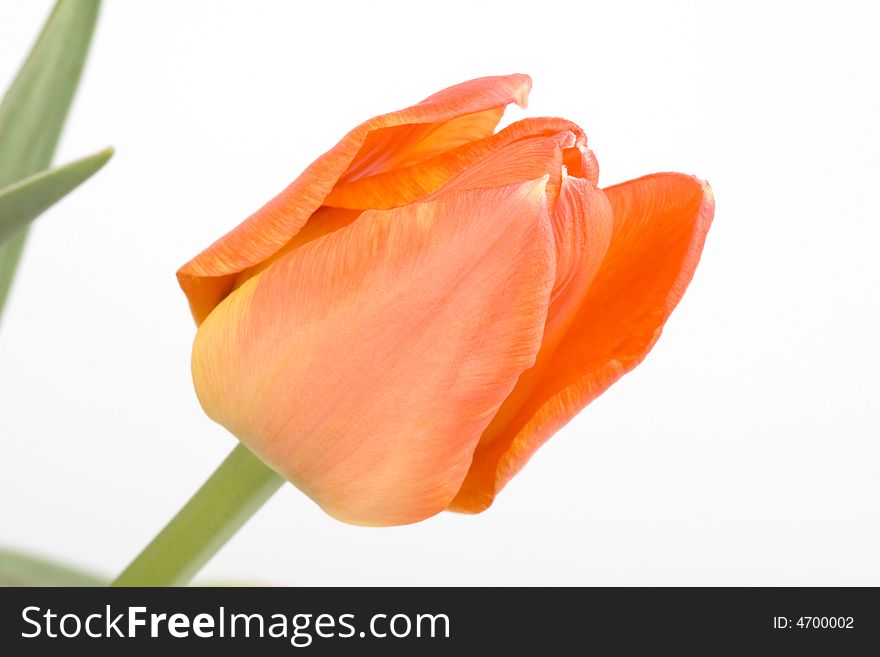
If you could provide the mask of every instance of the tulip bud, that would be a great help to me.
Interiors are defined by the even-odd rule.
[[[544,441],[648,353],[694,272],[715,207],[707,185],[687,175],[659,174],[599,190],[597,163],[579,126],[561,119],[525,119],[493,133],[507,103],[525,104],[531,81],[524,75],[476,79],[443,91],[410,108],[376,117],[354,129],[270,202],[179,270],[178,277],[199,327],[193,349],[193,376],[201,406],[267,463],[339,519],[356,524],[391,525],[420,521],[444,509],[481,512]]]

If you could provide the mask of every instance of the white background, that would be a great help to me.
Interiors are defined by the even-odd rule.
[[[53,556],[112,575],[122,568],[221,461],[234,440],[201,413],[188,374],[193,325],[174,277],[176,268],[267,200],[355,124],[379,112],[406,106],[450,84],[484,75],[525,72],[535,79],[530,110],[511,109],[505,119],[558,114],[582,124],[601,163],[603,186],[663,169],[697,174],[713,183],[717,215],[693,284],[649,359],[575,419],[540,451],[486,513],[476,516],[444,514],[414,526],[368,530],[337,523],[291,486],[278,493],[203,571],[202,579],[302,585],[373,584],[605,584],[880,585],[880,297],[878,21],[871,2],[542,2],[514,3],[160,2],[111,0],[103,7],[90,60],[57,157],[60,162],[114,144],[118,154],[100,174],[37,222],[0,333],[0,543]],[[6,86],[52,3],[2,0],[0,4],[0,85]]]

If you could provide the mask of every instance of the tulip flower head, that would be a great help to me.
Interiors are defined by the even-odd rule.
[[[532,82],[525,74],[477,79],[446,89],[409,108],[378,116],[356,127],[268,203],[181,268],[177,274],[198,326],[191,365],[197,394],[206,413],[228,429],[265,462],[341,521],[370,526],[417,522],[443,510],[481,512],[551,435],[646,356],[694,274],[715,207],[709,185],[691,176],[663,172],[600,190],[597,162],[580,127],[559,118],[527,118],[494,133],[508,103],[525,106]]]

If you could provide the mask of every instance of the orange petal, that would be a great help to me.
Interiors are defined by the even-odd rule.
[[[368,209],[391,209],[452,191],[498,187],[537,179],[549,174],[548,193],[552,205],[558,195],[563,169],[573,175],[598,176],[598,166],[591,152],[586,147],[586,137],[577,125],[565,120],[541,118],[516,122],[496,135],[475,141],[416,164],[356,180],[350,183],[338,183],[299,233],[270,258],[241,272],[236,279],[233,289],[295,248],[354,221],[361,211]],[[557,240],[557,254],[561,256],[571,250],[575,224],[566,219],[553,222]]]
[[[521,469],[538,447],[609,386],[642,361],[659,336],[662,328],[693,276],[714,211],[714,202],[709,186],[694,178],[678,174],[655,174],[604,190],[614,212],[614,230],[607,253],[575,316],[547,364],[539,357],[540,376],[525,399],[518,399],[514,408],[504,407],[486,433],[474,454],[474,463],[451,508],[458,511],[479,512],[489,506],[499,490]]]
[[[465,143],[492,134],[505,106],[514,101],[524,107],[532,81],[525,74],[477,79],[449,88],[409,108],[376,117],[353,129],[334,147],[315,161],[288,187],[236,228],[178,270],[178,280],[188,299],[197,324],[232,290],[239,273],[268,259],[294,237],[318,208],[338,181],[349,182],[397,167],[408,166]]]
[[[233,432],[260,457],[341,520],[358,524],[387,525],[415,522],[447,508],[466,475],[475,444],[522,372],[533,364],[541,342],[555,271],[553,239],[546,208],[546,178],[500,189],[467,191],[388,211],[367,211],[351,224],[290,252],[228,296],[200,326],[193,349],[193,374],[198,396],[207,414]]]
[[[332,232],[350,224],[361,215],[361,210],[353,210],[324,206],[314,213],[303,227],[289,242],[267,259],[254,266],[244,270],[235,278],[233,289],[236,289],[249,279],[289,253],[293,250],[326,234]]]
[[[537,178],[550,173],[553,187],[558,188],[561,169],[564,163],[570,175],[585,178],[596,184],[598,179],[598,165],[587,145],[586,137],[580,127],[570,121],[552,118],[531,118],[517,121],[498,133],[463,145],[406,167],[400,167],[348,182],[340,181],[326,197],[324,205],[352,209],[389,209],[420,200],[440,190],[454,189],[458,190],[500,186]]]

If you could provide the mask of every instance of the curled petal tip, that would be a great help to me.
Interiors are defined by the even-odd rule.
[[[701,181],[704,193],[705,201],[709,204],[714,206],[714,193],[712,187],[708,181]]]
[[[532,81],[531,77],[525,74],[515,74],[515,77],[520,80],[520,84],[514,96],[514,100],[519,107],[523,109],[527,108],[529,95],[532,87]]]

